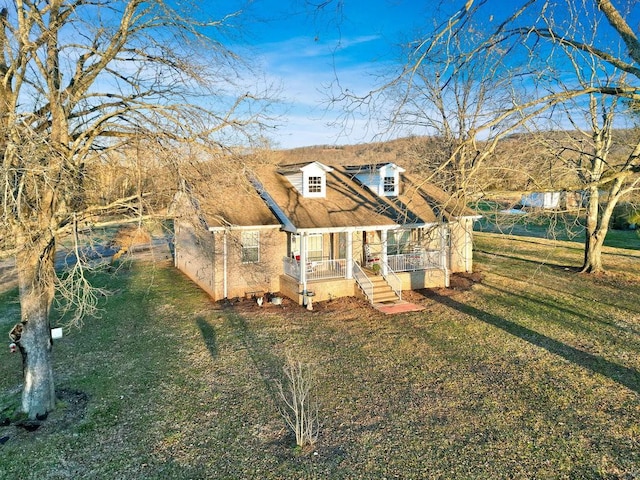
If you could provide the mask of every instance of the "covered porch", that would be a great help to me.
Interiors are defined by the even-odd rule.
[[[288,234],[288,254],[283,259],[283,278],[280,284],[287,284],[290,293],[295,293],[302,304],[302,292],[313,291],[316,300],[325,300],[338,297],[354,295],[354,290],[365,289],[361,283],[363,269],[376,272],[395,285],[397,290],[448,286],[448,231],[445,224],[435,224],[400,228],[396,226],[315,231],[302,231]]]

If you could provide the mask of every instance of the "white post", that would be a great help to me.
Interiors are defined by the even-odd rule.
[[[346,278],[350,279],[353,278],[353,231],[347,231],[346,234]]]
[[[306,279],[307,267],[306,269],[307,261],[307,233],[301,233],[300,240],[300,263],[299,267],[300,271],[300,278],[299,280],[302,285],[303,305],[306,305],[307,277]]]
[[[228,249],[227,230],[225,229],[223,233],[223,297],[225,300],[228,296]],[[215,292],[214,286],[212,281],[212,288]]]
[[[388,272],[387,267],[387,230],[381,230],[381,246],[382,250],[380,256],[382,265],[381,266],[381,273],[386,276]]]
[[[450,249],[448,245],[449,244],[448,233],[448,225],[443,222],[440,227],[441,235],[441,261],[442,267],[445,277],[445,287],[449,288],[449,270],[448,266],[449,256]]]

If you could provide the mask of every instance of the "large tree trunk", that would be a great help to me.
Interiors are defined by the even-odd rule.
[[[28,247],[17,255],[16,264],[19,278],[22,334],[18,343],[23,359],[23,374],[24,382],[22,400],[22,409],[30,419],[42,418],[55,407],[55,391],[52,361],[52,343],[49,320],[49,314],[54,294],[54,243],[52,239],[41,248]]]
[[[584,261],[582,268],[582,272],[589,273],[598,273],[603,270],[602,263],[602,248],[606,231],[601,236],[599,217],[599,193],[597,187],[593,187],[589,189],[589,196],[587,206],[587,210],[585,230]]]
[[[587,273],[600,273],[604,271],[602,260],[602,251],[612,215],[615,207],[619,203],[621,187],[624,181],[624,177],[619,177],[615,182],[614,186],[608,190],[606,203],[601,206],[598,188],[590,188],[585,231],[584,262],[582,268],[582,272]]]
[[[582,272],[587,273],[599,273],[603,271],[602,256],[602,250],[605,233],[602,234],[597,230],[592,233],[586,232],[587,237],[586,237],[584,253],[584,262],[582,268]]]

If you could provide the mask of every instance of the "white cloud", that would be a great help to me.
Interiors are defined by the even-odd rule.
[[[380,63],[369,61],[375,58],[383,40],[380,35],[364,34],[337,38],[319,38],[298,35],[281,41],[256,44],[240,49],[241,56],[252,59],[257,69],[263,71],[268,84],[279,86],[281,105],[275,108],[281,125],[273,137],[275,142],[286,148],[308,145],[358,143],[372,138],[367,131],[367,118],[350,119],[348,124],[340,122],[342,111],[331,103],[331,96],[339,93],[338,85],[357,94],[366,93],[374,87],[376,78],[372,75],[384,66]]]

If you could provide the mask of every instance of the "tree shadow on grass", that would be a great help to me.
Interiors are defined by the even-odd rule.
[[[582,267],[573,265],[569,265],[547,261],[542,261],[538,259],[534,259],[528,258],[514,254],[506,254],[508,253],[476,249],[473,253],[482,253],[491,256],[503,258],[509,260],[511,260],[533,264],[540,267],[548,267],[555,270],[559,270],[577,273],[581,271]]]
[[[640,373],[636,370],[619,365],[597,356],[575,348],[523,326],[479,309],[459,302],[451,298],[432,292],[430,297],[442,304],[500,329],[563,358],[570,362],[605,376],[613,381],[640,394]]]
[[[284,362],[279,356],[275,355],[267,348],[263,344],[256,336],[243,317],[236,314],[227,315],[227,320],[229,324],[234,330],[238,337],[245,347],[261,378],[270,396],[277,405],[279,395],[275,383],[283,380],[283,369]]]
[[[231,314],[226,317],[228,324],[232,327],[238,338],[245,348],[258,373],[268,395],[273,405],[277,408],[282,408],[282,400],[278,388],[278,384],[282,385],[286,384],[283,371],[284,360],[276,354],[274,354],[272,349],[257,337],[243,316],[235,314]],[[291,445],[295,445],[295,436],[288,428],[284,435],[279,440],[271,443],[280,447],[287,447]]]
[[[202,317],[197,317],[196,323],[201,332],[204,342],[212,358],[215,359],[218,355],[218,349],[216,337],[216,333],[213,327]]]

